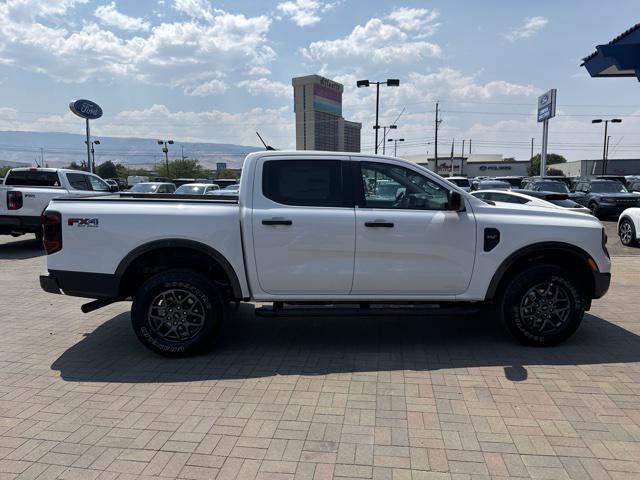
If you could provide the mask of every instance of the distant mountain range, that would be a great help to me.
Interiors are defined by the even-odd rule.
[[[7,165],[16,166],[20,164],[33,165],[44,163],[53,167],[59,167],[74,162],[79,163],[88,159],[84,135],[54,132],[0,131],[0,166]],[[165,160],[164,154],[156,139],[140,138],[101,137],[99,145],[95,145],[95,157],[96,165],[108,160],[130,166],[151,167]],[[192,159],[197,158],[205,168],[215,169],[216,163],[223,162],[227,164],[227,168],[240,168],[247,153],[262,150],[262,147],[230,144],[177,142],[169,147],[169,158],[174,159],[184,157]]]

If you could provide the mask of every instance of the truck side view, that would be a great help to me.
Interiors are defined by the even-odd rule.
[[[48,273],[39,278],[44,291],[96,299],[83,307],[86,312],[120,300],[132,300],[131,319],[136,336],[150,349],[166,356],[185,356],[204,350],[214,339],[230,302],[266,302],[274,305],[255,309],[262,316],[379,315],[423,315],[453,311],[469,311],[490,304],[509,332],[522,343],[539,346],[554,345],[566,339],[577,329],[592,300],[602,297],[609,287],[611,266],[602,225],[594,217],[572,212],[483,202],[419,165],[394,158],[351,153],[267,151],[250,154],[244,162],[238,199],[129,195],[78,199],[70,197],[52,200],[42,217]]]
[[[34,233],[39,240],[42,232],[41,225],[41,215],[51,199],[66,196],[93,196],[110,194],[114,189],[96,175],[81,171],[47,168],[17,168],[9,171],[0,187],[0,234],[19,236],[30,233]]]

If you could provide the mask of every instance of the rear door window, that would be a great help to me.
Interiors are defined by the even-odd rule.
[[[263,179],[262,186],[264,196],[275,202],[286,205],[298,206],[337,207],[343,205],[343,182],[341,168],[341,162],[337,160],[271,160],[265,162],[263,168]]]
[[[10,171],[5,181],[5,185],[10,186],[26,186],[49,187],[60,187],[60,181],[57,172],[34,170],[26,170]]]
[[[66,175],[70,185],[72,189],[76,190],[89,191],[92,189],[87,179],[87,175],[80,173],[67,173]]]

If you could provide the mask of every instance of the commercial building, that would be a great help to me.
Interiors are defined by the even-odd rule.
[[[511,159],[503,159],[503,155],[489,154],[472,154],[466,157],[457,156],[445,158],[438,158],[437,173],[442,176],[465,176],[469,177],[484,176],[490,177],[507,176],[527,176],[530,161],[519,161]],[[407,155],[402,158],[424,166],[432,171],[436,171],[436,163],[434,158],[426,155]]]
[[[603,175],[603,163],[601,158],[596,160],[583,160],[573,161],[561,164],[555,164],[551,166],[560,170],[567,176],[582,176]],[[607,159],[606,175],[640,175],[640,159]]]
[[[313,150],[359,152],[361,145],[361,123],[347,121],[342,116],[342,94],[344,89],[343,85],[318,75],[309,75],[291,79],[294,90],[294,107],[296,122],[296,150]]]

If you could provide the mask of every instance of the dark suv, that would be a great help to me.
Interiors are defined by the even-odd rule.
[[[550,192],[566,194],[570,193],[569,189],[564,181],[554,179],[540,178],[531,178],[524,182],[523,183],[523,190],[542,192]]]
[[[575,193],[572,197],[573,200],[589,208],[596,217],[603,217],[611,215],[618,215],[627,208],[640,206],[640,196],[629,192],[620,182],[609,180],[588,179],[577,182],[575,189]]]

